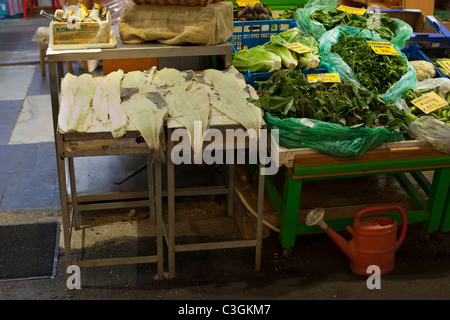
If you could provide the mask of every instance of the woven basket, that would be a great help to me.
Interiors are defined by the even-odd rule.
[[[212,0],[132,0],[135,4],[139,5],[143,4],[160,5],[171,5],[190,6],[207,6],[210,2],[211,4]]]

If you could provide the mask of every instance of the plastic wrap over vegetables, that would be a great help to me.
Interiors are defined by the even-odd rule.
[[[436,150],[450,154],[450,105],[444,106],[430,113],[426,114],[411,103],[411,101],[429,92],[433,91],[450,104],[450,79],[446,78],[434,78],[418,82],[415,87],[406,89],[402,98],[397,100],[395,103],[397,107],[408,111],[411,115],[411,120],[408,133],[411,138],[426,141],[429,146]]]

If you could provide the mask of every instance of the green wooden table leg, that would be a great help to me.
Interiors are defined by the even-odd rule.
[[[450,185],[450,168],[444,168],[440,169],[436,169],[434,173],[433,180],[429,196],[427,203],[427,210],[429,214],[429,218],[425,226],[427,231],[431,232],[439,230],[443,216],[446,204],[449,202],[448,197],[448,192]]]
[[[280,233],[279,237],[282,248],[289,247],[293,247],[295,243],[300,197],[302,181],[301,179],[292,179],[287,171],[285,176],[284,191],[281,210],[279,217],[280,219]]]
[[[445,206],[443,215],[440,228],[441,231],[449,231],[450,229],[450,189],[449,187],[446,204]]]

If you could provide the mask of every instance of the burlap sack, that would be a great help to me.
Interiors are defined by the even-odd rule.
[[[203,45],[213,45],[221,43],[228,40],[233,35],[233,6],[232,2],[211,3],[205,7],[195,6],[155,5],[137,5],[130,3],[123,5],[119,22],[119,31],[121,39],[123,43],[139,43],[155,41],[170,45],[177,45],[189,43]]]

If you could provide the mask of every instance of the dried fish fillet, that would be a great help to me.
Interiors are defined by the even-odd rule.
[[[111,131],[113,138],[120,138],[125,134],[128,121],[128,119],[125,111],[121,105],[121,82],[124,75],[123,70],[118,70],[107,75],[104,82],[104,87],[107,94],[107,98],[109,106],[108,114],[110,119],[111,125]]]
[[[95,82],[93,78],[90,74],[85,73],[79,76],[77,83],[77,88],[75,94],[75,103],[72,112],[68,128],[68,132],[86,132],[92,123],[91,119],[92,113],[91,102],[93,98],[94,94],[95,86]]]
[[[191,81],[193,80],[194,74],[193,70],[182,71],[172,68],[163,68],[163,69],[156,71],[153,77],[152,85],[153,83],[160,89],[165,89],[177,85],[181,85],[188,86]]]
[[[253,104],[248,102],[247,98],[256,96],[253,89],[253,92],[246,83],[242,75],[234,67],[230,67],[227,71],[221,71],[213,69],[209,69],[204,71],[203,81],[213,87],[218,94],[219,95],[212,95],[211,104],[220,111],[235,121],[243,125],[248,130],[251,137],[253,133],[257,134],[262,125],[262,110]],[[255,130],[254,132],[249,130],[251,129]]]
[[[97,84],[95,88],[92,105],[97,120],[101,121],[102,124],[106,124],[108,120],[108,109],[109,109],[106,91],[105,92],[104,85],[104,78],[100,77],[99,76],[96,80]]]
[[[208,127],[210,111],[210,104],[209,95],[210,87],[199,82],[195,82],[188,88],[186,88],[181,84],[168,89],[164,97],[168,106],[168,111],[169,115],[186,128],[189,134],[191,145],[194,151],[202,150],[203,144],[203,136]],[[199,124],[201,125],[201,130],[195,130],[195,126]],[[198,135],[194,135],[196,131]]]
[[[61,82],[61,91],[60,108],[58,118],[58,124],[60,129],[64,132],[68,132],[69,123],[73,108],[75,104],[75,94],[77,85],[78,77],[70,73],[67,73]]]
[[[121,93],[122,101],[128,100],[132,95],[141,91],[145,91],[147,86],[151,85],[156,68],[157,67],[151,67],[150,69],[143,72],[141,71],[132,71],[125,74],[122,80],[121,85]],[[139,88],[144,88],[142,90]]]
[[[160,136],[163,131],[163,126],[164,122],[167,118],[168,111],[167,107],[160,108],[144,94],[137,93],[131,96],[129,100],[125,101],[122,105],[130,120],[141,134],[150,149],[155,149],[155,158],[160,161],[164,161],[164,154],[163,150],[164,144],[164,140],[160,140]]]

